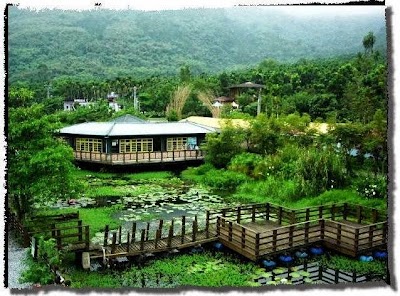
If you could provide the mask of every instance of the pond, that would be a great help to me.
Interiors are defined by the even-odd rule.
[[[88,178],[91,190],[71,204],[66,201],[58,201],[48,206],[55,208],[95,208],[118,206],[118,210],[111,216],[123,227],[121,241],[126,241],[126,234],[132,229],[132,222],[136,223],[137,230],[144,229],[149,225],[150,233],[154,233],[159,225],[157,220],[164,220],[163,229],[167,230],[173,218],[176,232],[180,232],[181,217],[185,216],[188,222],[197,218],[199,228],[204,228],[207,210],[236,206],[236,204],[226,201],[225,197],[199,185],[189,185],[177,178],[164,179],[134,180],[113,177],[108,179]],[[234,263],[238,264],[251,264],[255,267],[247,285],[254,286],[289,284],[293,285],[306,284],[358,282],[371,281],[366,275],[346,272],[322,267],[317,261],[289,267],[282,266],[269,270],[247,260],[247,263]],[[145,275],[141,273],[136,282],[130,284],[131,286],[156,288],[160,287],[174,287],[179,285],[179,280],[167,274]],[[218,269],[224,263],[210,259],[206,263],[192,265],[198,268],[197,272],[202,273],[204,268]],[[102,244],[104,239],[104,232],[98,232],[92,239],[93,244]],[[96,270],[102,262],[93,262]],[[110,229],[110,234],[116,229]],[[186,252],[191,252],[195,249],[190,249]],[[104,193],[96,196],[97,193]]]

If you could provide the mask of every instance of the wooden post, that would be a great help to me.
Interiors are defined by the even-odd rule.
[[[193,222],[192,229],[192,242],[196,241],[197,231],[197,219],[195,219]],[[196,218],[197,218],[197,216],[195,216]]]
[[[335,284],[338,284],[339,282],[339,271],[337,268],[335,271],[335,279],[334,280]]]
[[[104,237],[103,246],[107,246],[108,244],[109,229],[109,225],[107,225],[105,226],[105,230]]]
[[[86,249],[89,249],[90,243],[90,229],[88,224],[86,227],[85,225],[85,245]]]
[[[172,151],[173,155],[172,153],[173,157],[173,161],[175,161],[175,150]]]
[[[362,220],[362,208],[359,204],[359,206],[357,206],[357,222],[360,224]]]
[[[159,225],[158,229],[162,229],[163,227],[163,219],[162,219],[160,220],[159,221]]]
[[[254,204],[252,207],[252,217],[251,215],[252,219],[251,217],[253,223],[254,221],[255,223],[255,219],[256,207]]]
[[[147,242],[149,238],[150,226],[150,222],[147,222],[146,229],[146,240]]]
[[[241,206],[237,207],[237,223],[240,224],[241,218],[241,207],[239,207]]]
[[[305,225],[305,244],[308,244],[309,242],[309,222],[306,222]]]
[[[232,236],[233,228],[232,223],[230,220],[228,223],[228,240],[231,241],[232,241]]]
[[[158,243],[160,239],[161,235],[161,229],[157,229],[156,231],[155,238],[155,249],[159,248],[158,247]]]
[[[307,208],[306,211],[306,215],[305,220],[308,221],[310,220],[310,208]]]
[[[336,241],[337,245],[339,245],[340,247],[341,241],[341,224],[337,224],[337,236]]]
[[[133,222],[132,225],[132,240],[131,238],[132,243],[135,243],[136,239],[136,226],[137,228],[136,222]]]
[[[206,238],[209,238],[209,226],[210,212],[208,209],[206,212],[206,224],[205,226]]]
[[[112,241],[111,253],[115,253],[116,249],[117,233],[114,232],[113,234]]]
[[[151,155],[149,150],[148,155],[148,162],[152,161],[151,160]]]
[[[266,221],[268,221],[270,217],[270,205],[268,202],[266,205]]]
[[[163,161],[163,153],[165,152],[161,151],[161,164]]]
[[[184,159],[186,162],[186,150],[184,150]]]
[[[323,217],[323,206],[319,206],[319,219],[322,219]]]
[[[277,230],[275,230],[277,229],[273,230],[273,238],[272,242],[273,248],[273,252],[275,252],[277,248]]]
[[[257,257],[259,256],[260,240],[260,233],[256,233],[255,244],[255,256]]]
[[[220,234],[220,227],[221,219],[218,215],[217,219],[216,228],[216,232],[217,238]]]
[[[170,248],[172,244],[173,232],[174,225],[172,222],[169,228],[168,238],[167,243],[168,248]]]
[[[295,224],[296,222],[296,214],[295,210],[292,210],[290,220],[290,224]]]
[[[121,245],[122,241],[121,242],[122,238],[122,226],[119,226],[118,235],[118,244]]]
[[[282,222],[282,218],[283,210],[282,206],[279,206],[278,211],[278,224],[280,224],[281,226]]]
[[[125,160],[126,156],[125,158],[126,153],[124,151],[123,153],[123,162],[125,165]]]
[[[83,239],[83,233],[82,220],[79,220],[78,223],[78,240],[81,242]]]
[[[336,207],[334,203],[331,208],[331,220],[335,221],[335,217]]]
[[[185,216],[182,216],[182,221],[181,236],[181,244],[185,243],[184,242],[185,230],[185,220],[186,220]]]
[[[378,215],[379,215],[377,210],[375,209],[373,209],[372,212],[372,222],[373,224],[377,223],[378,219]]]
[[[129,253],[130,249],[130,233],[128,230],[127,235],[127,253]]]
[[[246,230],[243,226],[242,228],[241,237],[241,245],[242,249],[245,248],[246,236]]]
[[[373,244],[374,230],[374,226],[369,226],[369,238],[368,236],[369,247],[372,248]]]
[[[138,152],[136,150],[136,164],[138,161]]]
[[[355,235],[354,244],[355,242],[354,247],[354,255],[356,255],[358,251],[359,239],[359,229],[357,229],[359,228],[355,229]]]
[[[140,250],[143,251],[144,249],[144,245],[146,230],[144,229],[142,229],[141,232],[140,246]]]
[[[388,225],[386,221],[383,225],[382,234],[382,243],[386,243],[387,235],[387,227]]]
[[[320,221],[319,219],[320,233],[320,239],[323,240],[324,240],[324,232],[325,224],[325,220],[321,219]]]
[[[347,220],[348,209],[348,205],[349,204],[345,203],[343,205],[343,219],[346,220]]]

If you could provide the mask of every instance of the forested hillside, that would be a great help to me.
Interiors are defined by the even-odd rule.
[[[303,18],[286,15],[282,12],[259,8],[203,9],[193,9],[155,12],[98,10],[80,12],[76,11],[49,10],[33,11],[9,7],[8,25],[9,82],[24,81],[31,83],[42,83],[64,75],[81,79],[110,79],[123,76],[132,76],[142,78],[154,75],[176,75],[182,66],[189,65],[193,74],[217,72],[254,65],[266,59],[272,59],[282,62],[295,62],[302,58],[323,58],[353,54],[364,51],[361,41],[367,32],[372,31],[376,37],[375,49],[385,52],[386,36],[384,15],[330,16]]]

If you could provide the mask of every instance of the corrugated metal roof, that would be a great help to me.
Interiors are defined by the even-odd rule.
[[[201,134],[212,133],[216,131],[215,128],[198,126],[198,125],[187,122],[157,123],[147,123],[143,124],[118,122],[92,122],[88,123],[83,123],[74,125],[60,129],[60,134],[90,135],[95,136],[136,136],[159,135],[172,135],[195,134]]]

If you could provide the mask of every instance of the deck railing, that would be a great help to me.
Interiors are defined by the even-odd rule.
[[[263,256],[290,250],[318,243],[326,245],[333,249],[339,250],[343,253],[354,256],[363,251],[385,245],[386,241],[387,226],[387,222],[381,222],[361,227],[353,226],[343,223],[327,219],[322,219],[307,221],[275,228],[262,232],[258,232],[243,225],[223,217],[218,217],[217,220],[216,232],[219,239],[230,248],[252,260],[256,260]]]
[[[244,223],[260,221],[268,221],[275,222],[280,225],[287,225],[320,219],[340,220],[344,220],[360,224],[383,222],[387,220],[387,215],[382,211],[362,206],[345,203],[341,204],[335,204],[296,209],[292,209],[274,204],[270,203],[261,203],[259,204],[243,205],[234,207],[208,211],[209,223],[215,223],[218,216],[229,219],[238,223]]]
[[[109,164],[126,164],[149,163],[153,163],[174,162],[192,160],[200,160],[204,158],[204,151],[200,150],[177,150],[175,151],[170,151],[162,152],[158,151],[148,152],[120,153],[87,152],[79,151],[74,151],[74,159],[81,161],[95,162]]]

